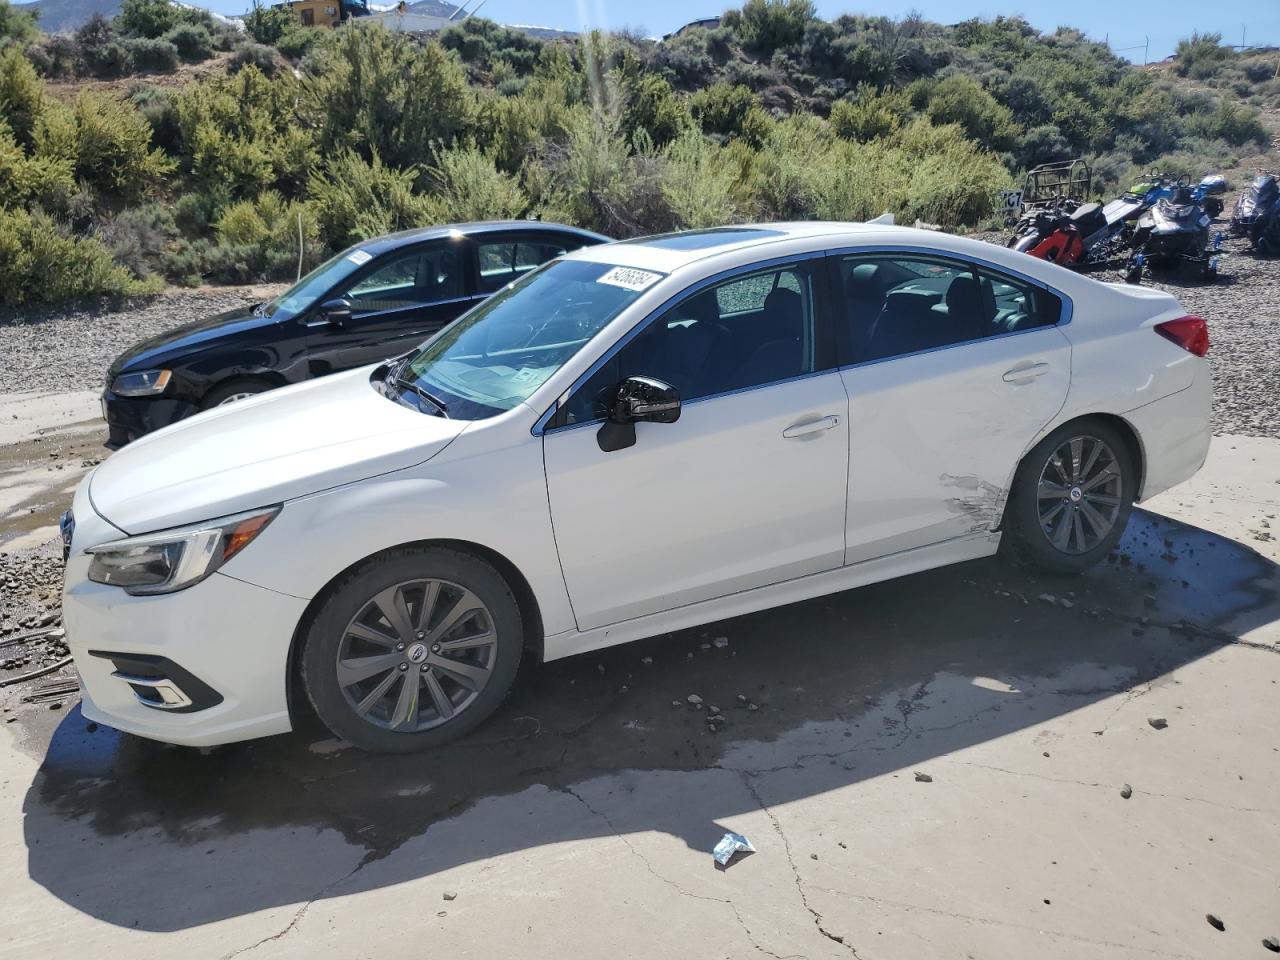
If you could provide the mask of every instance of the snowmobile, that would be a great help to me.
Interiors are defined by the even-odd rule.
[[[1160,268],[1176,267],[1181,273],[1208,280],[1216,276],[1222,239],[1219,233],[1210,243],[1210,227],[1212,220],[1188,184],[1182,183],[1173,188],[1170,195],[1158,200],[1140,216],[1134,228],[1132,244],[1134,252],[1133,260],[1139,276],[1144,265]]]
[[[1280,255],[1280,185],[1275,174],[1263,173],[1256,178],[1237,200],[1230,223],[1230,232],[1248,237],[1252,247],[1265,254]]]

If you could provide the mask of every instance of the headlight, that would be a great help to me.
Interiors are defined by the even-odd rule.
[[[111,386],[111,391],[121,396],[130,397],[153,396],[163,393],[171,378],[171,369],[160,369],[119,374],[114,380]]]
[[[207,577],[256,538],[280,510],[278,506],[194,525],[103,544],[86,550],[92,557],[87,577],[94,582],[121,587],[130,595],[143,595],[170,593],[191,586]]]

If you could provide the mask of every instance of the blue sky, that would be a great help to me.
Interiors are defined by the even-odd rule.
[[[886,0],[860,0],[856,4],[837,0],[817,0],[821,16],[831,18],[846,12],[899,16],[914,6],[928,19],[950,24],[974,16],[1021,14],[1040,30],[1051,30],[1061,24],[1082,28],[1091,38],[1108,39],[1113,48],[1137,47],[1122,54],[1141,63],[1144,43],[1149,38],[1151,60],[1161,59],[1173,51],[1178,40],[1194,31],[1222,33],[1227,42],[1240,43],[1242,24],[1247,25],[1247,41],[1280,45],[1280,3],[1275,0],[1161,0],[1140,5],[1109,0],[1079,0],[1069,3],[1051,0],[982,0],[969,4],[932,0],[890,2]],[[662,35],[693,18],[715,15],[733,4],[727,0],[586,0],[487,0],[481,14],[501,22],[534,24],[574,30],[588,26],[641,28],[650,35]],[[225,13],[241,12],[249,5],[243,0],[204,0],[212,8]]]

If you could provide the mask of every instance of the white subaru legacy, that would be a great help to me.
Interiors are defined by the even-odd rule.
[[[307,702],[334,734],[366,749],[404,752],[443,743],[476,728],[508,694],[522,657],[550,660],[995,553],[1003,539],[1051,570],[1080,571],[1103,558],[1121,538],[1133,504],[1190,477],[1204,462],[1209,442],[1210,387],[1207,325],[1161,291],[1109,285],[980,241],[891,226],[809,223],[729,227],[588,247],[529,272],[403,358],[282,389],[194,416],[127,446],[86,477],[64,522],[68,551],[63,615],[84,688],[83,715],[139,736],[205,746],[284,732]]]

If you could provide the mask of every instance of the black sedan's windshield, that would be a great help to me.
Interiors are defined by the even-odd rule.
[[[421,408],[433,413],[432,405],[447,411],[449,418],[482,419],[511,409],[526,399],[607,324],[647,289],[662,278],[662,274],[605,264],[570,260],[553,262],[511,284],[449,326],[395,372],[404,389],[421,391],[432,400]]]
[[[305,311],[322,295],[373,258],[370,254],[357,245],[343,251],[310,272],[289,289],[273,300],[264,305],[261,312],[268,316],[282,320],[289,320]]]

